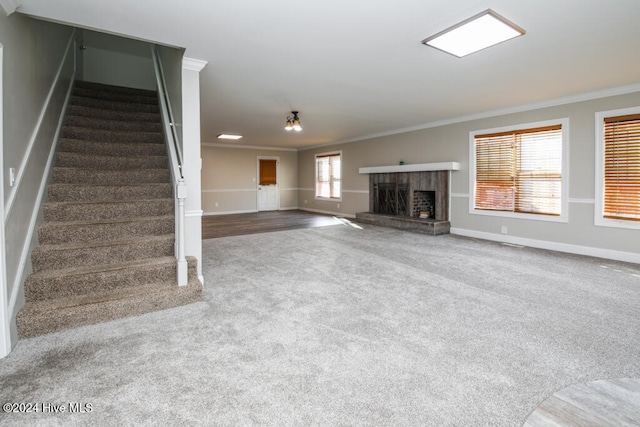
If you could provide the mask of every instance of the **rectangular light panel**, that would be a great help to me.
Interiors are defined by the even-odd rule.
[[[242,135],[223,134],[221,134],[217,136],[217,138],[222,139],[224,139],[237,140],[242,138]]]
[[[422,41],[422,43],[444,51],[458,57],[462,57],[518,36],[525,34],[524,30],[509,21],[491,10],[487,10],[439,33]]]

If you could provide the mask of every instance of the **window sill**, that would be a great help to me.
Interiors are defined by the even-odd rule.
[[[640,230],[640,221],[624,220],[619,220],[603,218],[596,217],[594,225],[601,227],[616,228],[634,230]]]
[[[557,216],[553,215],[537,214],[521,213],[500,211],[480,210],[475,209],[471,209],[469,212],[470,214],[486,216],[499,217],[515,219],[531,220],[548,222],[567,223],[568,221],[566,214]]]

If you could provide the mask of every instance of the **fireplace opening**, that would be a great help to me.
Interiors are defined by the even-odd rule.
[[[417,190],[413,192],[413,207],[412,216],[414,217],[426,219],[435,219],[436,205],[436,198],[435,191],[417,191]]]
[[[374,212],[388,215],[409,216],[409,187],[403,184],[389,183],[379,183],[374,186]]]

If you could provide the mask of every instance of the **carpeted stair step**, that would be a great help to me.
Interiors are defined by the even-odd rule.
[[[51,299],[30,303],[24,307],[17,317],[18,335],[23,338],[35,336],[71,328],[139,315],[200,301],[202,287],[197,278],[190,277],[188,285],[180,287],[175,285],[175,281],[160,286],[156,283],[99,293],[63,298]]]
[[[71,126],[64,126],[62,130],[62,137],[72,139],[81,139],[93,141],[114,142],[137,143],[143,143],[164,144],[164,135],[160,132],[126,131],[115,131],[95,129]]]
[[[94,118],[98,118],[106,120],[143,122],[148,123],[161,123],[161,118],[159,113],[138,112],[130,111],[117,111],[109,109],[95,108],[78,105],[69,105],[67,111],[67,115],[72,116]]]
[[[96,169],[104,170],[108,169],[112,170],[149,169],[157,169],[168,168],[168,156],[109,156],[92,154],[78,153],[58,152],[56,155],[56,167]]]
[[[52,183],[67,183],[111,185],[125,185],[135,183],[153,183],[170,182],[170,172],[168,168],[164,169],[117,170],[101,170],[77,168],[53,167]]]
[[[144,92],[132,94],[115,92],[99,89],[91,89],[79,87],[75,87],[73,91],[73,95],[76,96],[101,100],[139,104],[157,105],[158,103],[157,97],[154,93],[148,92]]]
[[[102,155],[125,156],[129,155],[133,156],[146,155],[166,155],[166,148],[164,144],[136,143],[129,143],[94,141],[60,138],[58,145],[58,152],[64,152],[87,153],[98,155]]]
[[[25,283],[25,298],[27,302],[40,301],[55,298],[62,298],[98,292],[102,292],[129,287],[135,287],[147,284],[168,282],[174,285],[177,273],[176,257],[170,256],[124,262],[87,267],[81,266],[66,269],[36,273],[29,276]],[[197,260],[193,257],[187,257],[189,274],[197,277]]]
[[[72,105],[102,109],[107,109],[115,111],[130,112],[136,112],[159,113],[159,109],[158,105],[148,104],[141,104],[99,99],[89,97],[77,96],[72,96],[70,104]]]
[[[139,259],[170,256],[174,253],[174,246],[175,238],[174,234],[159,236],[147,236],[139,238],[106,242],[86,243],[70,243],[55,245],[41,245],[32,251],[32,264],[34,272],[64,269],[79,265],[87,266],[116,263]]]
[[[79,116],[67,115],[65,122],[66,126],[89,128],[103,130],[141,132],[162,132],[162,124],[158,122],[142,122],[134,121],[110,120],[103,118],[98,118]]]
[[[38,227],[38,238],[41,245],[49,244],[86,243],[100,241],[104,242],[138,237],[167,235],[173,233],[175,229],[175,216],[168,215],[160,217],[137,217],[133,219],[90,221],[79,221],[47,222]]]
[[[138,217],[174,215],[175,203],[173,199],[167,198],[162,199],[154,199],[130,201],[96,202],[48,202],[43,205],[44,222],[54,221],[58,222],[63,221],[88,221],[111,220],[128,219]]]
[[[75,81],[75,88],[87,89],[88,90],[107,91],[111,93],[125,94],[130,95],[137,95],[149,97],[157,97],[157,92],[153,90],[134,88],[119,86],[103,84],[103,83],[92,82],[80,80]]]
[[[49,202],[101,202],[151,199],[172,198],[172,185],[169,183],[149,183],[138,185],[113,185],[109,186],[101,185],[57,184],[50,184],[48,187],[48,198]]]

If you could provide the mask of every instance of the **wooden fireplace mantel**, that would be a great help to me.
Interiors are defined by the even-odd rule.
[[[434,171],[448,170],[452,171],[460,169],[460,164],[457,162],[439,162],[435,163],[409,164],[387,166],[367,167],[359,168],[359,173],[362,174],[386,173],[401,172],[411,172]]]

